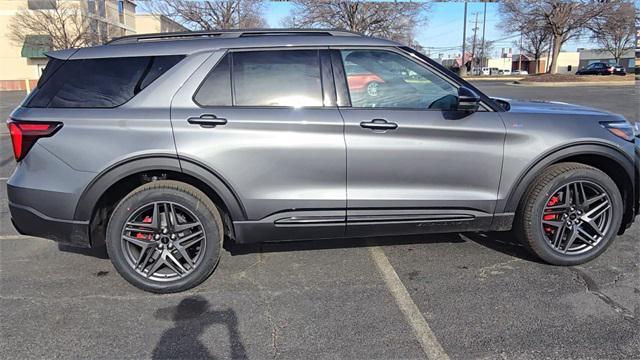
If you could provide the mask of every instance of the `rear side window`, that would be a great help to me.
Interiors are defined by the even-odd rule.
[[[181,60],[185,56],[179,55],[171,56],[109,58],[93,59],[69,60],[49,71],[45,71],[45,78],[39,82],[37,91],[26,107],[51,108],[111,108],[124,104]]]
[[[313,106],[322,106],[322,88],[318,50],[284,50],[282,51],[251,51],[234,53],[232,69],[234,86],[235,106],[290,106],[294,107]]]

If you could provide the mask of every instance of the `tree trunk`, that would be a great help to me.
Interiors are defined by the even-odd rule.
[[[553,74],[557,73],[557,65],[558,59],[562,44],[562,36],[560,36],[554,35],[553,40],[553,46],[551,62],[550,64],[548,73]]]

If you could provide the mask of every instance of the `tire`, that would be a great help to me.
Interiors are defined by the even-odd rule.
[[[593,167],[578,163],[563,163],[549,166],[531,184],[519,207],[514,228],[517,236],[525,248],[547,263],[564,266],[577,265],[590,261],[604,252],[614,239],[621,225],[623,214],[623,204],[620,192],[613,180],[603,172]],[[571,206],[565,211],[564,201],[569,197],[568,203],[572,204],[577,193],[576,206]],[[593,221],[582,221],[591,213],[598,218]],[[589,208],[586,204],[591,201],[595,201]],[[593,237],[585,236],[584,230],[588,232]],[[573,196],[568,188],[575,189]],[[567,225],[568,221],[575,221],[571,225]],[[566,248],[563,253],[562,247],[563,243]],[[583,238],[593,242],[582,241]],[[580,234],[574,237],[573,232]],[[572,236],[575,242],[570,243]],[[596,200],[601,195],[602,199]],[[556,206],[556,201],[561,202]],[[582,186],[583,191],[578,190]]]
[[[224,228],[219,211],[212,201],[202,192],[193,186],[176,181],[162,180],[148,183],[138,187],[121,200],[114,210],[107,227],[106,238],[106,248],[112,263],[121,276],[133,285],[143,290],[158,293],[170,293],[183,291],[195,287],[207,279],[213,272],[218,264],[221,252]],[[144,215],[144,220],[135,220]]]

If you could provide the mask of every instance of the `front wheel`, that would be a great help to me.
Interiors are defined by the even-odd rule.
[[[518,236],[525,247],[546,262],[557,265],[575,265],[587,262],[600,255],[611,243],[615,237],[621,224],[623,212],[623,205],[620,193],[614,181],[602,171],[587,165],[576,163],[563,163],[548,167],[531,185],[520,207],[515,226]]]
[[[108,224],[106,236],[107,251],[116,270],[130,283],[143,290],[160,293],[168,293],[186,290],[196,286],[208,278],[214,270],[219,260],[223,235],[223,228],[220,214],[211,200],[197,188],[181,182],[164,180],[148,183],[139,187],[126,196],[115,209]]]

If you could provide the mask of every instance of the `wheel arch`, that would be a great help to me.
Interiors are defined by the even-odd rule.
[[[624,208],[622,231],[632,222],[635,215],[635,202],[638,195],[634,187],[634,177],[635,171],[633,159],[612,145],[596,143],[570,144],[547,152],[531,163],[520,175],[507,196],[504,213],[513,213],[517,211],[527,190],[539,174],[549,166],[564,162],[576,162],[592,166],[604,172],[614,180],[623,198]]]
[[[126,194],[146,182],[152,181],[156,178],[182,181],[195,187],[204,192],[222,211],[226,234],[230,237],[234,237],[233,221],[246,220],[246,213],[238,196],[221,176],[214,171],[199,164],[170,155],[152,155],[128,159],[113,165],[101,172],[85,189],[80,197],[75,212],[74,219],[90,220],[90,226],[89,233],[91,246],[99,246],[103,244],[106,225],[113,209]]]

